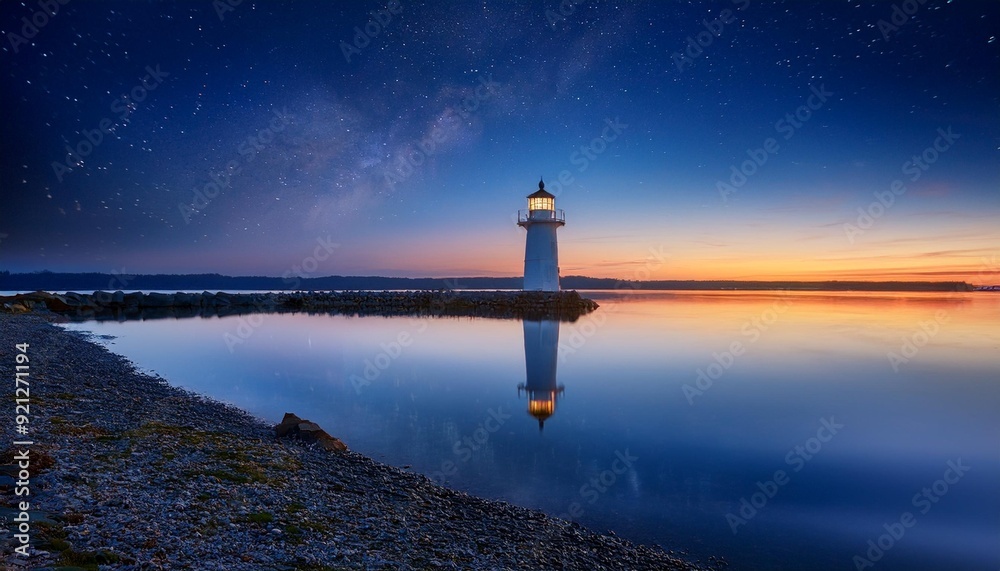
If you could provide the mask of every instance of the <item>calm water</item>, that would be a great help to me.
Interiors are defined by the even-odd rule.
[[[639,541],[688,551],[693,559],[722,554],[738,569],[854,569],[871,555],[875,569],[999,569],[1000,557],[1000,294],[915,294],[729,292],[591,293],[603,308],[576,323],[287,315],[79,324],[67,328],[115,336],[109,347],[178,385],[227,401],[275,423],[287,410],[316,421],[355,450],[396,466],[406,466],[470,493],[536,508]]]

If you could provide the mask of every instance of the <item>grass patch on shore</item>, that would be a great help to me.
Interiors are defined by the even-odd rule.
[[[34,527],[38,534],[37,538],[39,541],[37,548],[48,551],[61,552],[70,548],[71,544],[66,540],[67,534],[58,524],[43,522],[35,522]]]
[[[249,477],[220,469],[212,469],[199,472],[200,471],[189,470],[184,473],[186,477],[192,478],[201,475],[214,477],[222,481],[240,484],[246,484],[252,482]]]
[[[225,461],[226,460],[233,460],[241,462],[245,462],[249,459],[245,453],[231,450],[215,450],[208,453],[217,459]]]
[[[194,478],[201,476],[213,477],[225,482],[237,484],[260,483],[272,483],[273,478],[268,476],[268,469],[279,468],[279,464],[259,462],[252,455],[252,450],[246,448],[244,444],[233,440],[233,435],[223,432],[199,430],[189,426],[175,425],[152,421],[124,433],[125,438],[154,438],[162,442],[172,441],[179,445],[163,451],[163,463],[185,457],[188,453],[187,449],[205,454],[209,460],[204,468],[189,468],[183,472],[185,477]]]
[[[101,463],[109,463],[116,464],[120,462],[128,461],[132,456],[134,449],[132,441],[116,436],[103,436],[97,438],[96,442],[105,445],[101,447],[102,452],[96,453],[93,456],[94,460]]]
[[[30,450],[30,464],[33,475],[39,474],[55,465],[55,459],[42,447],[35,447]],[[21,452],[15,447],[9,447],[0,452],[0,465],[11,466],[17,466],[17,462],[14,458]],[[13,469],[11,475],[13,476],[17,474]]]
[[[116,553],[108,551],[84,552],[78,552],[71,549],[67,549],[60,554],[57,564],[64,566],[71,566],[81,568],[90,571],[99,571],[101,565],[114,564],[122,561],[122,557]]]
[[[238,460],[224,462],[224,468],[204,470],[203,474],[215,477],[225,481],[244,484],[253,482],[256,483],[268,483],[269,479],[262,468],[251,461],[251,460],[247,459],[242,461]],[[188,471],[187,475],[198,475],[197,471]]]
[[[157,421],[149,421],[136,428],[128,431],[124,434],[131,437],[143,437],[156,436],[160,437],[168,435],[183,436],[190,438],[199,438],[213,434],[220,434],[195,429],[194,427],[168,424]]]
[[[49,430],[51,434],[69,436],[90,436],[95,438],[110,437],[114,435],[106,429],[88,424],[78,425],[72,424],[72,422],[60,416],[53,416],[48,419],[51,426]]]
[[[322,534],[327,534],[331,533],[330,527],[323,523],[319,521],[311,521],[302,521],[298,524],[301,528],[306,529],[315,533]]]
[[[301,464],[296,458],[288,458],[283,463],[259,459],[253,454],[261,451],[252,444],[234,439],[234,435],[225,432],[200,430],[189,426],[168,424],[157,421],[152,421],[122,434],[125,438],[155,438],[162,441],[172,440],[181,446],[175,450],[164,450],[163,455],[164,461],[171,461],[186,455],[185,448],[191,448],[207,455],[209,459],[218,462],[222,466],[204,470],[186,470],[185,475],[192,478],[201,475],[212,476],[228,482],[241,483],[276,483],[276,478],[268,474],[297,469]]]
[[[202,470],[189,469],[184,472],[184,476],[188,478],[195,478],[199,476],[207,476],[216,478],[222,481],[238,484],[259,483],[269,483],[269,479],[260,467],[250,464],[227,464],[223,467],[219,468],[206,468]]]
[[[249,514],[248,520],[253,523],[264,524],[272,522],[274,518],[273,514],[266,512],[258,512]]]
[[[122,558],[119,554],[109,551],[75,551],[67,538],[67,534],[61,525],[43,522],[36,522],[34,528],[37,532],[38,548],[42,550],[58,554],[56,566],[97,571],[101,565],[112,564],[122,562]],[[82,519],[82,514],[68,514],[60,518],[69,523],[79,523]]]
[[[307,563],[299,561],[293,564],[295,571],[345,571],[351,569],[347,567],[335,567],[324,565]]]

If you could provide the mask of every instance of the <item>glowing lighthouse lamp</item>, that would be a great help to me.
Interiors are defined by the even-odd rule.
[[[518,211],[518,225],[525,228],[527,232],[525,252],[523,290],[528,291],[559,291],[558,245],[556,232],[558,228],[565,225],[564,211],[555,209],[555,196],[544,190],[544,182],[540,180],[537,191],[527,196],[528,202],[528,211]]]

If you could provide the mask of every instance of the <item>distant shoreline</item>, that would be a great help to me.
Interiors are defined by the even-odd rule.
[[[226,276],[218,274],[188,274],[56,273],[52,272],[20,273],[0,272],[0,291],[137,291],[286,291],[323,291],[442,290],[520,290],[524,280],[520,277],[486,277],[406,278],[371,276],[280,277],[258,276]],[[771,280],[763,281],[741,280],[625,280],[579,276],[562,276],[559,283],[564,290],[726,290],[863,291],[938,292],[975,291],[977,287],[964,281],[911,281]]]

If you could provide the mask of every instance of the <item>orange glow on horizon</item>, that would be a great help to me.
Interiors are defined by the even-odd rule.
[[[658,264],[656,259],[604,260],[597,264],[575,264],[561,260],[561,276],[580,276],[637,281],[664,280],[817,281],[962,281],[975,285],[990,285],[1000,283],[1000,263],[995,259],[983,258],[979,260],[956,259],[932,265],[918,257],[888,261],[879,259],[842,261],[830,260],[746,259],[719,259],[713,260],[669,259]],[[453,259],[451,267],[428,275],[435,277],[463,276],[514,277],[522,276],[521,260],[508,260],[488,270],[483,269],[484,264],[457,265]]]
[[[594,221],[581,221],[581,228],[568,226],[559,233],[559,263],[561,276],[582,276],[620,280],[869,281],[962,281],[975,285],[1000,284],[1000,232],[988,225],[975,224],[959,228],[939,224],[932,233],[917,227],[885,228],[885,232],[849,244],[839,226],[822,230],[803,225],[798,227],[766,226],[762,228],[716,225],[707,230],[695,224],[681,224],[662,231],[650,232],[646,223],[629,230],[593,229]],[[413,239],[402,244],[388,237],[366,242],[364,249],[341,249],[319,275],[375,275],[417,277],[519,277],[523,274],[524,232],[513,224],[496,229],[464,228],[458,233],[466,238],[456,241],[454,232],[436,229],[413,235]]]

